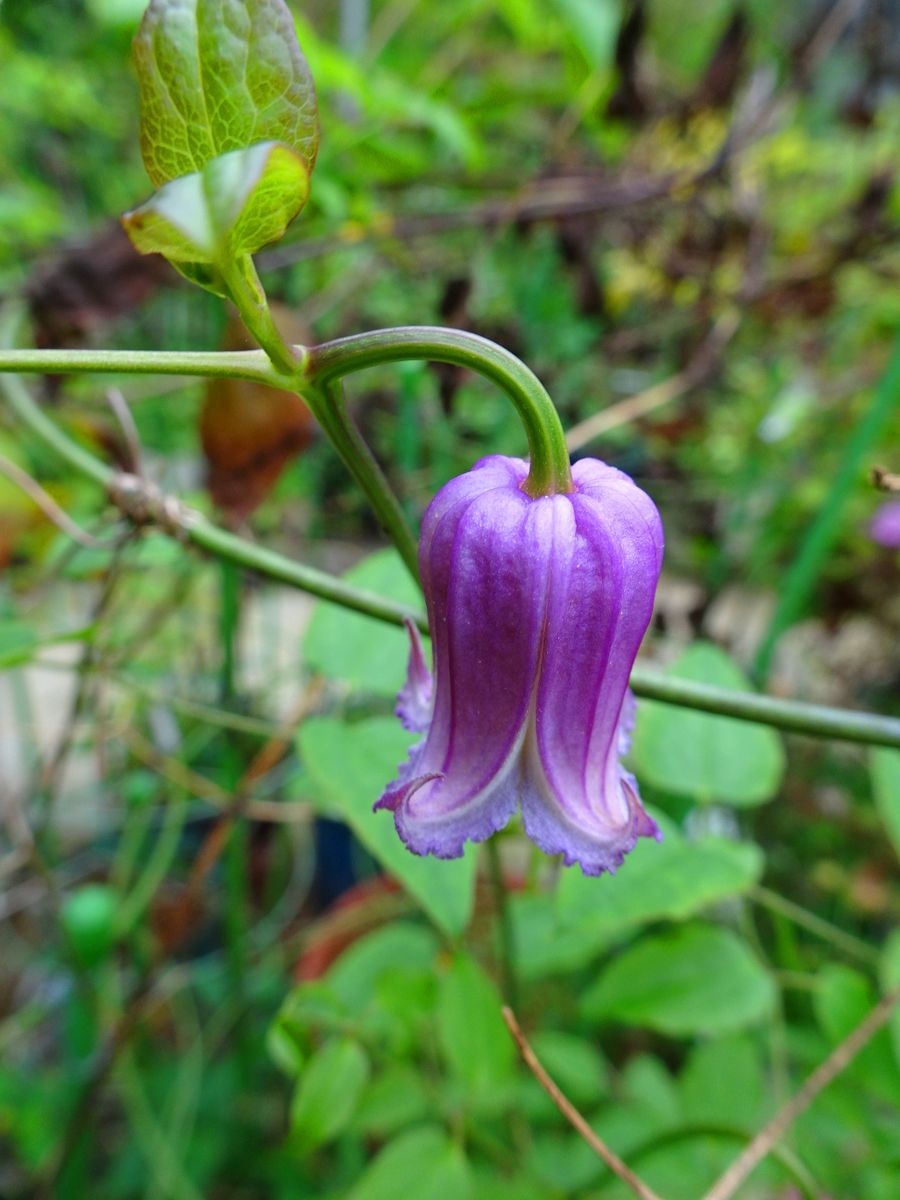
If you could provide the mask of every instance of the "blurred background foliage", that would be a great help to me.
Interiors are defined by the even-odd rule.
[[[98,498],[0,412],[0,452],[36,477],[105,547],[73,548],[10,482],[0,485],[0,1192],[3,1196],[200,1197],[612,1198],[626,1195],[519,1065],[499,1014],[504,926],[513,943],[517,1010],[546,1065],[604,1138],[669,1200],[698,1198],[756,1129],[900,975],[900,754],[816,742],[654,704],[642,704],[632,764],[667,833],[662,845],[640,845],[616,879],[588,880],[529,857],[514,831],[500,839],[506,911],[473,849],[452,865],[411,858],[370,805],[405,753],[407,739],[388,714],[404,669],[404,635],[196,559],[171,540],[118,526]],[[501,341],[537,369],[560,408],[574,447],[628,469],[661,506],[668,558],[648,656],[687,678],[900,713],[900,570],[897,549],[871,540],[867,525],[883,499],[868,480],[874,465],[900,472],[899,15],[895,0],[453,0],[309,0],[295,16],[318,88],[323,138],[309,206],[286,240],[259,261],[286,332],[304,342],[401,322],[456,324]],[[127,58],[140,0],[2,0],[0,13],[0,294],[28,306],[34,343],[181,349],[243,344],[243,333],[216,300],[130,250],[111,219],[150,193],[137,148],[137,95]],[[383,551],[363,503],[297,403],[248,385],[121,380],[138,428],[144,467],[166,486],[255,538],[408,602],[416,598],[392,553]],[[372,372],[352,386],[360,422],[416,519],[435,488],[487,452],[522,453],[525,439],[506,401],[457,369],[414,366]],[[900,1025],[860,1054],[738,1195],[897,1198]],[[135,465],[99,379],[42,380],[53,417],[120,466]]]

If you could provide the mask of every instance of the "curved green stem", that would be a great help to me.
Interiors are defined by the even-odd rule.
[[[639,696],[813,736],[900,749],[900,719],[821,706],[721,688],[667,676],[637,665],[630,676],[633,690]],[[183,526],[183,536],[197,547],[281,583],[304,590],[329,601],[394,625],[402,625],[405,619],[412,619],[423,632],[428,632],[426,616],[378,595],[358,589],[335,577],[226,532],[195,512]],[[108,491],[118,474],[79,445],[44,415],[17,378],[0,375],[0,384],[11,409],[35,436],[55,451],[65,461]]]
[[[378,364],[416,359],[444,362],[471,369],[496,383],[511,399],[524,426],[528,441],[531,467],[524,489],[531,496],[569,492],[573,490],[569,461],[563,430],[557,411],[543,385],[528,367],[503,347],[477,335],[452,329],[424,326],[407,326],[373,331],[336,340],[309,349],[304,372],[311,383],[318,386]]]

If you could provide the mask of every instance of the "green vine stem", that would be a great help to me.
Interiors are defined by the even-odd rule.
[[[310,382],[320,386],[355,372],[380,364],[421,359],[458,365],[479,373],[499,386],[512,401],[526,431],[531,467],[524,489],[533,496],[570,492],[573,486],[563,429],[556,408],[537,376],[517,357],[499,345],[472,333],[431,326],[408,326],[372,331],[335,340],[309,349],[304,372]]]
[[[156,374],[187,377],[238,378],[282,388],[295,386],[293,374],[286,376],[275,368],[264,351],[169,352],[165,351],[58,350],[10,349],[0,346],[0,373],[7,372],[38,374]]]
[[[632,689],[640,696],[813,736],[900,749],[900,719],[803,703],[762,695],[724,689],[667,676],[642,666],[635,666],[631,678]],[[217,527],[200,514],[191,512],[180,529],[184,538],[205,551],[285,584],[388,623],[402,626],[404,619],[412,618],[423,632],[428,632],[425,616],[387,599],[354,587],[338,578],[241,539]],[[108,492],[116,485],[117,473],[70,438],[41,411],[19,379],[0,375],[0,384],[11,409],[30,432],[72,466]]]

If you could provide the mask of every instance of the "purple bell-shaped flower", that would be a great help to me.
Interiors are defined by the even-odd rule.
[[[581,460],[572,469],[574,491],[531,498],[522,488],[529,467],[525,461],[494,455],[447,484],[434,498],[424,516],[419,549],[419,564],[433,640],[434,680],[427,668],[416,631],[410,626],[413,645],[407,682],[398,697],[397,713],[407,728],[426,733],[375,807],[392,809],[398,833],[412,852],[448,858],[461,856],[466,841],[482,841],[505,825],[520,806],[527,835],[548,854],[559,854],[591,876],[618,867],[639,836],[660,836],[641,806],[635,780],[619,763],[629,741],[634,702],[627,685],[631,669],[650,617],[663,554],[662,527],[653,501],[623,473],[595,460]]]

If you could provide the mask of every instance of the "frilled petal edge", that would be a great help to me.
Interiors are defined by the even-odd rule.
[[[519,795],[519,765],[524,732],[518,738],[507,761],[481,792],[473,796],[463,805],[448,812],[432,811],[428,803],[428,788],[440,787],[445,777],[441,772],[420,772],[426,742],[419,742],[411,748],[407,761],[400,766],[397,779],[391,783],[373,807],[373,811],[387,809],[393,812],[396,831],[410,851],[418,855],[433,855],[446,860],[463,856],[466,841],[482,842],[504,827],[516,812]]]
[[[606,872],[614,874],[641,836],[662,840],[662,834],[657,825],[642,807],[635,778],[619,765],[617,782],[627,813],[626,820],[619,826],[599,825],[593,828],[584,823],[575,824],[558,802],[542,773],[536,753],[526,774],[527,783],[522,792],[521,807],[526,835],[548,855],[562,855],[566,866],[579,865],[586,876],[596,876]]]

